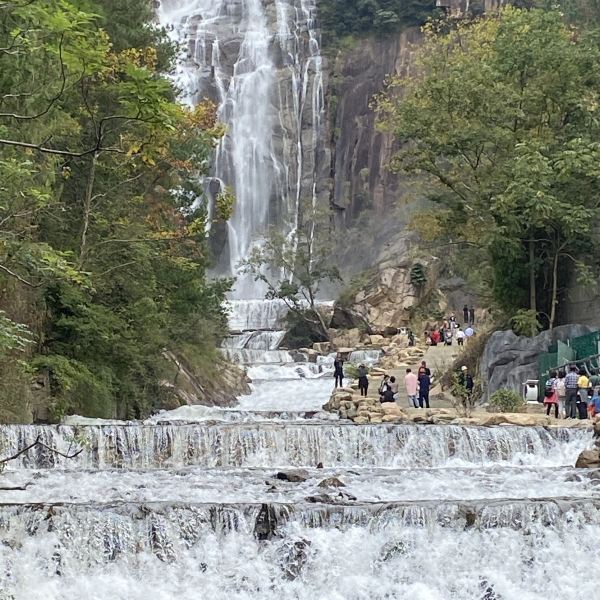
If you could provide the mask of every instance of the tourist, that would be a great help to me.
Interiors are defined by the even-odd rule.
[[[573,365],[571,365],[568,372],[565,377],[565,418],[568,419],[576,418],[577,414],[578,378],[577,368]]]
[[[474,328],[470,326],[469,324],[465,330],[465,340],[468,342],[475,334]]]
[[[384,391],[380,395],[380,403],[390,403],[395,402],[395,394],[392,387],[393,385],[392,378],[395,382],[395,377],[391,377],[385,387]]]
[[[591,412],[591,416],[594,417],[600,414],[600,386],[595,388],[590,404]]]
[[[344,375],[343,370],[343,366],[344,362],[340,353],[338,353],[334,361],[334,370],[335,386],[337,389],[339,381],[339,387],[343,387],[343,379]]]
[[[469,309],[469,323],[470,325],[474,325],[475,323],[475,310],[473,306]]]
[[[545,384],[544,399],[544,403],[546,406],[546,415],[549,416],[552,406],[554,406],[555,419],[558,419],[559,412],[558,397],[556,388],[557,382],[557,375],[556,371],[550,371],[548,379]]]
[[[368,376],[368,371],[364,364],[360,364],[358,368],[358,386],[360,391],[360,395],[366,397],[367,395],[369,383]]]
[[[581,372],[577,381],[578,391],[577,406],[579,419],[588,419],[588,397],[589,379],[585,373]]]
[[[388,384],[391,391],[393,392],[394,396],[394,400],[397,401],[399,396],[399,384],[396,380],[395,376],[391,376]]]
[[[448,328],[444,330],[444,342],[446,346],[451,346],[452,344],[453,333],[451,328]]]
[[[408,399],[409,407],[414,408],[418,408],[419,406],[417,399],[418,378],[416,374],[412,372],[411,368],[407,368],[405,378],[405,386]]]
[[[410,328],[408,331],[408,345],[409,347],[413,347],[415,344],[415,338],[414,334]]]
[[[565,418],[565,398],[566,394],[565,381],[565,373],[563,370],[559,370],[556,381],[555,387],[557,398],[559,412],[562,417]]]
[[[380,400],[384,393],[389,387],[389,375],[385,374],[384,375],[378,389],[378,392],[380,396]]]
[[[471,374],[470,374],[467,366],[463,365],[461,368],[461,372],[458,379],[460,385],[465,389],[467,393],[467,397],[470,397],[473,391],[474,387],[474,380]]]
[[[429,369],[425,367],[421,367],[419,370],[418,380],[419,388],[419,408],[425,408],[423,407],[429,408],[429,394],[431,382],[430,373]]]
[[[463,308],[463,320],[465,324],[468,324],[469,322],[469,309],[467,304],[465,304]]]
[[[464,345],[465,333],[459,325],[456,333],[457,345],[462,347]]]
[[[430,335],[431,339],[431,345],[433,346],[437,346],[441,341],[441,335],[439,330],[436,329],[432,331]]]
[[[419,374],[421,374],[421,372],[425,372],[430,378],[431,376],[431,371],[427,366],[427,364],[425,360],[423,360],[420,365],[419,370]]]
[[[593,371],[592,372],[590,378],[590,384],[593,389],[597,388],[596,387],[600,386],[600,377],[599,370],[600,369],[596,368],[591,370]]]

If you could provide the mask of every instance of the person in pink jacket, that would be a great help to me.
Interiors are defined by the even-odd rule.
[[[412,372],[410,368],[406,368],[405,385],[406,391],[408,398],[409,407],[413,408],[418,408],[417,393],[418,379],[416,374]]]

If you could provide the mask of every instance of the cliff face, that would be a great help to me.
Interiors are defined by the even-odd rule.
[[[364,209],[372,209],[378,214],[383,214],[403,193],[402,180],[389,172],[389,162],[395,149],[390,135],[377,131],[375,115],[371,107],[373,97],[383,89],[386,77],[391,74],[404,75],[410,72],[415,46],[422,35],[416,28],[395,36],[377,39],[372,38],[359,41],[354,48],[340,52],[331,65],[329,94],[332,162],[332,204],[342,215],[341,221],[349,226]]]

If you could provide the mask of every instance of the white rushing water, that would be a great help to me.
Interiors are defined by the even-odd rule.
[[[285,303],[256,299],[258,291],[251,281],[241,280],[230,308],[231,336],[224,341],[223,354],[248,369],[253,392],[232,409],[185,406],[136,423],[70,418],[58,426],[0,426],[0,458],[18,453],[38,439],[44,443],[17,457],[0,476],[0,600],[549,600],[587,600],[598,597],[600,573],[594,566],[600,532],[600,471],[574,469],[576,456],[592,443],[592,432],[580,429],[388,424],[357,426],[320,411],[332,389],[332,357],[320,357],[316,363],[284,348]],[[254,243],[260,243],[271,224],[287,234],[297,227],[301,200],[317,201],[316,159],[323,136],[323,71],[314,0],[160,0],[159,19],[186,48],[176,76],[186,102],[192,105],[206,96],[215,100],[229,131],[218,147],[214,173],[206,187],[233,186],[238,204],[229,228],[225,272],[232,273]],[[360,349],[351,356],[352,363],[377,363],[380,352]],[[49,451],[50,447],[67,454],[82,451],[70,460]]]
[[[217,148],[213,175],[206,188],[212,206],[215,194],[230,185],[236,196],[234,213],[228,224],[228,249],[227,274],[236,275],[241,260],[247,258],[252,246],[264,240],[268,227],[274,225],[287,236],[298,227],[302,199],[310,198],[315,207],[317,200],[317,154],[324,147],[324,95],[323,66],[316,27],[316,0],[162,0],[158,12],[160,23],[168,27],[174,40],[186,46],[175,76],[185,101],[192,105],[208,97],[217,103],[219,120],[227,125],[227,133]],[[236,283],[235,296],[242,299],[256,297],[257,285],[251,278],[241,276]]]

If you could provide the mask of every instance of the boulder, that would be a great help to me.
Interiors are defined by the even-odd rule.
[[[369,338],[371,345],[381,346],[385,344],[386,342],[385,338],[381,335],[375,334],[374,335],[370,335]]]
[[[274,477],[279,480],[296,483],[304,482],[310,478],[308,471],[301,469],[294,470],[277,472]]]
[[[341,487],[345,487],[345,485],[341,480],[336,477],[331,477],[321,481],[318,485],[318,486],[322,488]]]
[[[358,415],[353,420],[354,423],[360,425],[366,424],[370,421],[368,416]]]
[[[313,350],[322,355],[330,354],[331,350],[331,343],[329,342],[318,342],[313,344]]]
[[[584,450],[579,456],[574,467],[579,468],[594,468],[592,469],[600,468],[600,449],[592,449],[590,450]]]
[[[400,414],[387,414],[382,417],[382,423],[398,423],[403,421],[405,416],[406,415]]]

